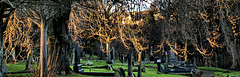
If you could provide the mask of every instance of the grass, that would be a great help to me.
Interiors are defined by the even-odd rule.
[[[204,70],[217,72],[226,72],[228,70],[225,69],[213,67],[208,67],[204,66],[202,67],[198,67],[199,70]]]
[[[15,64],[13,63],[9,63],[7,64],[8,68],[8,72],[12,72],[21,71],[25,70],[26,65],[26,61],[19,61]],[[25,73],[23,74],[6,74],[2,76],[4,77],[31,77],[34,75],[31,73]],[[34,66],[35,65],[30,66],[33,68]]]
[[[147,68],[145,68],[146,72],[142,72],[142,77],[189,77],[187,76],[180,75],[166,74],[157,74],[157,69]],[[82,66],[85,67],[89,67],[100,66],[107,65],[106,62],[107,61],[101,61],[92,60],[88,61],[81,61],[81,63],[92,62],[93,64],[93,66]],[[123,64],[118,61],[116,61],[115,64],[111,65],[113,66],[113,69],[121,68],[120,67],[124,69],[128,69],[128,67],[127,63],[125,63]],[[95,69],[97,68],[88,69],[84,68],[84,71],[87,72],[113,72],[115,71],[111,71],[106,69]],[[74,73],[76,74],[67,75],[67,77],[98,77],[96,76],[90,76],[78,74]],[[152,66],[157,67],[157,65],[155,64],[142,64],[142,66]],[[137,72],[133,72],[137,77],[138,73]],[[137,67],[132,67],[132,69],[137,69]],[[126,76],[128,73],[126,70],[125,72]],[[63,77],[63,75],[58,75],[61,77]],[[102,77],[104,76],[99,76]],[[72,69],[72,66],[71,67]]]
[[[145,68],[146,72],[142,72],[142,77],[161,77],[159,76],[164,77],[188,77],[186,76],[181,75],[165,74],[157,74],[157,69],[147,68]],[[26,61],[20,61],[16,64],[11,63],[7,64],[9,69],[9,72],[21,71],[25,69]],[[90,61],[84,60],[82,60],[81,63],[93,62],[93,66],[82,66],[85,67],[89,67],[100,66],[107,65],[106,62],[107,61],[98,60],[100,61],[92,60],[88,60]],[[87,72],[115,72],[110,70],[105,69],[89,68],[84,68],[84,71]],[[83,75],[75,73],[65,76],[66,75],[57,75],[60,77],[105,77],[103,76],[93,76]],[[9,74],[3,76],[5,77],[31,77],[34,75],[30,73],[26,73],[24,74]],[[127,63],[125,63],[123,64],[118,61],[116,61],[115,64],[112,65],[114,69],[120,68],[120,67],[124,69],[127,69],[128,67]],[[154,66],[155,68],[156,64],[141,64],[144,66]],[[137,72],[133,72],[137,77],[138,73]],[[126,76],[128,73],[126,70],[125,72]],[[133,67],[133,69],[137,69],[137,67]],[[73,70],[73,66],[69,66],[72,68]]]
[[[219,68],[213,67],[207,67],[203,66],[205,67],[198,67],[199,70],[203,70],[210,71],[214,72],[214,76],[217,77],[221,77],[234,76],[240,76],[240,72],[238,71],[230,71],[226,69]],[[229,73],[226,72],[229,71]]]

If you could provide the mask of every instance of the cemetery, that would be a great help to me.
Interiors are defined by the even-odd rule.
[[[240,77],[240,0],[0,0],[0,77]]]

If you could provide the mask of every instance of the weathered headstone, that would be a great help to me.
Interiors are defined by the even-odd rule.
[[[108,65],[107,69],[112,71],[113,69],[112,65]]]
[[[176,56],[174,51],[172,50],[171,49],[170,56],[170,63],[174,63],[173,64],[177,62]]]
[[[100,53],[100,59],[99,57],[100,60],[104,60],[104,52],[102,51],[98,52]]]
[[[165,69],[168,69],[168,55],[167,51],[163,51],[165,52]]]
[[[115,50],[113,46],[112,53],[112,60],[115,60]]]
[[[125,76],[125,72],[122,68],[118,68],[115,72],[114,77],[125,77],[126,75]]]
[[[153,50],[153,46],[151,46],[150,57],[149,56],[150,60],[150,61],[154,61]]]
[[[4,72],[2,73],[7,73],[8,71],[8,66],[6,64],[3,64],[2,68],[3,67],[2,71]]]
[[[101,41],[100,46],[100,60],[104,60],[105,56],[103,51],[101,50],[104,49],[103,44]]]
[[[74,72],[79,72],[84,71],[82,68],[82,64],[80,64],[80,58],[79,54],[80,56],[78,46],[78,41],[76,41],[75,44],[75,63],[73,67]]]

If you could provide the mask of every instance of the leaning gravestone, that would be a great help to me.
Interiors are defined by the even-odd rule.
[[[112,65],[108,65],[107,68],[107,69],[112,71],[113,69]]]
[[[3,70],[2,68],[3,73],[7,73],[8,71],[8,66],[5,64],[3,64]]]
[[[115,72],[114,77],[125,77],[126,75],[125,76],[125,72],[122,68],[118,68]]]

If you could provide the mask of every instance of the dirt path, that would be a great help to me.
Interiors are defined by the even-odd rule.
[[[202,73],[201,77],[214,77],[214,73],[211,71],[200,70],[202,71]]]

